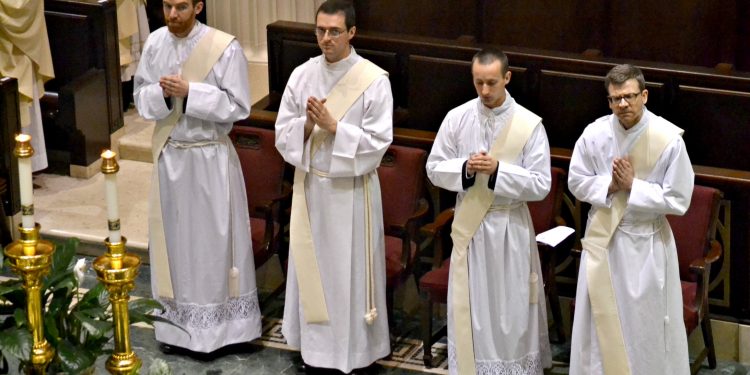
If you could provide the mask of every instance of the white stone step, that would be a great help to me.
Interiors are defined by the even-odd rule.
[[[131,108],[124,115],[124,134],[117,140],[120,160],[131,160],[152,163],[151,146],[151,140],[154,128],[154,122],[144,119],[138,114],[136,110]]]
[[[52,174],[40,174],[34,177],[34,183],[40,186],[34,190],[35,221],[41,225],[41,232],[43,237],[59,238],[78,237],[84,245],[103,245],[103,241],[108,236],[107,211],[105,196],[104,177],[100,172],[88,179],[83,179]],[[153,164],[128,160],[119,160],[120,169],[117,175],[117,185],[119,214],[121,223],[121,234],[127,238],[127,246],[130,251],[137,250],[146,251],[148,241],[148,197]]]

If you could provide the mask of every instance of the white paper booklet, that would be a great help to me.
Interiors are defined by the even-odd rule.
[[[536,241],[554,247],[564,240],[576,231],[574,229],[566,226],[558,226],[537,235],[536,237]]]

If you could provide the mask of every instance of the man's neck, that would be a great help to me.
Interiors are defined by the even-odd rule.
[[[326,55],[325,60],[328,64],[333,64],[346,60],[351,54],[351,46],[346,52],[346,54],[342,57],[339,59],[335,61],[330,61],[327,57]]]

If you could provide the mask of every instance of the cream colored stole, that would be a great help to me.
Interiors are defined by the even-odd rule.
[[[121,67],[132,62],[131,45],[131,41],[130,37],[138,32],[137,6],[139,0],[116,0],[116,12],[118,28],[119,52],[119,63]]]
[[[590,303],[600,348],[605,374],[631,374],[609,266],[608,255],[609,243],[625,212],[630,193],[619,191],[612,196],[611,208],[598,208],[592,217],[586,236],[581,240],[583,249],[587,251],[586,271]],[[683,133],[682,129],[657,116],[653,116],[647,128],[636,141],[630,153],[630,161],[635,171],[635,176],[640,179],[647,178],[666,146]]]
[[[294,178],[291,215],[290,222],[290,249],[296,269],[298,287],[305,323],[324,323],[329,321],[323,286],[317,261],[310,222],[305,190],[305,180],[308,173],[300,168],[296,168]],[[358,99],[377,77],[388,73],[367,60],[363,59],[352,67],[337,83],[327,97],[326,106],[334,119],[340,120],[354,103]],[[316,125],[310,138],[310,161],[329,133]]]
[[[163,224],[160,196],[158,165],[159,157],[174,127],[182,115],[184,98],[173,98],[173,109],[169,115],[156,123],[152,139],[153,172],[151,190],[149,198],[149,227],[150,237],[149,250],[157,278],[157,297],[174,298]],[[211,28],[196,45],[182,68],[182,77],[189,82],[202,82],[234,38],[235,37],[216,29]]]
[[[55,77],[53,67],[44,12],[44,0],[32,0],[30,1],[4,1],[0,9],[0,62],[0,76],[14,77],[18,80],[19,100],[19,110],[21,126],[26,127],[31,124],[31,118],[29,112],[33,99],[33,89],[35,84],[43,95],[43,83]],[[37,72],[35,81],[33,72]]]
[[[452,307],[456,354],[459,374],[474,374],[476,370],[474,359],[473,338],[470,302],[468,258],[468,250],[471,240],[484,218],[495,198],[494,191],[487,187],[489,176],[477,173],[474,185],[469,188],[461,203],[460,207],[456,210],[451,232],[453,243],[451,259],[451,273]],[[493,143],[490,154],[500,161],[511,163],[515,161],[530,137],[541,118],[520,105],[516,104],[514,116],[510,124],[502,130]]]

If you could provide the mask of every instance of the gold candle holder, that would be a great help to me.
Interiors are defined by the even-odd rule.
[[[130,342],[128,303],[129,299],[129,293],[134,287],[134,281],[139,271],[140,257],[126,252],[125,248],[126,238],[121,236],[121,242],[110,243],[108,238],[104,240],[108,250],[107,254],[97,257],[93,263],[98,278],[105,286],[109,293],[109,298],[112,305],[114,330],[114,350],[106,362],[105,368],[112,374],[133,374],[141,365],[141,361],[133,351]]]
[[[51,242],[39,239],[40,225],[36,222],[34,228],[25,228],[19,224],[20,238],[5,247],[4,252],[12,270],[21,276],[27,296],[27,312],[29,327],[32,334],[33,342],[31,356],[31,371],[36,374],[45,374],[47,367],[54,357],[55,350],[45,339],[43,329],[41,291],[42,279],[50,270],[53,254],[55,250],[54,246]]]

